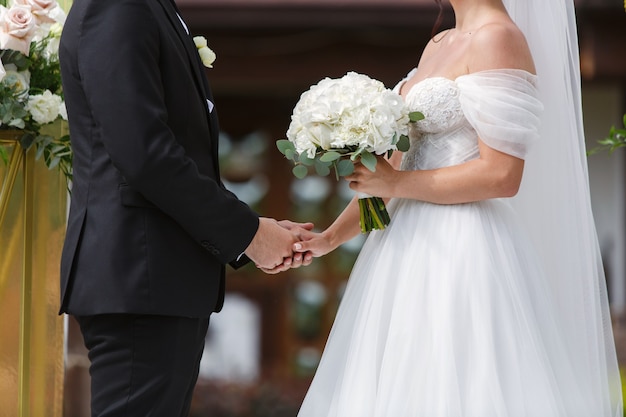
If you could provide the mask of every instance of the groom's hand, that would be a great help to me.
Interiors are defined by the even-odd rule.
[[[273,268],[259,268],[264,272],[268,274],[274,274],[303,266],[307,266],[312,262],[313,258],[312,254],[308,253],[293,252],[289,257],[284,258],[281,264]],[[312,233],[311,231],[314,227],[313,223],[297,223],[287,220],[283,220],[278,222],[279,225],[292,232],[297,238],[298,241],[306,238]]]
[[[292,256],[292,244],[298,240],[297,234],[281,226],[276,220],[267,218],[260,218],[258,230],[245,252],[245,253],[259,268],[268,269],[273,269],[282,264],[284,259]]]

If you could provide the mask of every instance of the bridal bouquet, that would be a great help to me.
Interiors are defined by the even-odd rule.
[[[375,172],[377,160],[375,155],[390,154],[395,150],[406,151],[409,147],[408,133],[409,123],[424,118],[420,112],[409,113],[401,96],[385,87],[381,82],[354,72],[349,72],[340,79],[325,78],[302,94],[294,109],[286,140],[277,140],[277,147],[286,158],[294,162],[293,174],[298,178],[303,178],[308,174],[310,166],[314,168],[318,175],[329,175],[333,169],[338,180],[342,176],[350,175],[354,169],[354,162],[359,161],[372,172]],[[365,233],[377,229],[384,229],[389,223],[390,219],[382,199],[378,197],[359,198],[361,232]]]
[[[0,0],[0,130],[16,130],[21,133],[20,142],[24,150],[34,145],[37,147],[37,158],[43,156],[48,167],[53,168],[57,166],[63,171],[67,178],[71,178],[71,150],[68,136],[54,137],[44,132],[54,121],[67,119],[65,105],[63,100],[58,53],[59,41],[65,17],[65,13],[55,0]],[[0,146],[0,158],[6,160],[6,151]]]

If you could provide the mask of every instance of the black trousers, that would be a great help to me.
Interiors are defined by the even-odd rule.
[[[86,346],[89,351],[91,383],[91,403],[92,417],[188,417],[193,391],[198,375],[209,319],[145,315],[111,314],[77,317]]]

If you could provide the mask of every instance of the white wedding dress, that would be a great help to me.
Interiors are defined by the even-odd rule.
[[[607,415],[596,400],[600,393],[573,374],[574,364],[554,317],[555,302],[535,250],[509,199],[496,199],[465,204],[441,205],[406,199],[392,199],[388,205],[392,221],[386,230],[371,232],[354,267],[320,363],[298,417],[591,417]],[[411,149],[403,157],[402,170],[430,169],[460,164],[478,156],[478,137],[494,149],[521,157],[537,136],[541,105],[536,96],[536,76],[520,70],[492,70],[462,76],[456,79],[430,78],[413,85],[405,99],[411,111],[422,111],[426,118],[410,128]]]

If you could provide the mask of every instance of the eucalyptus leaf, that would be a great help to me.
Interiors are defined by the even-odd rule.
[[[362,148],[358,149],[350,156],[351,161],[356,161],[364,151],[364,149]]]
[[[284,154],[287,159],[290,160],[294,161],[296,156],[297,155],[295,151],[291,149],[285,149],[285,150]]]
[[[44,146],[38,146],[35,158],[38,160],[39,159],[40,159],[46,149]]]
[[[275,141],[278,149],[281,153],[285,155],[288,149],[295,153],[295,145],[291,142],[288,140],[285,139],[281,140]]]
[[[313,159],[309,158],[307,154],[305,153],[299,155],[299,162],[304,165],[307,166],[311,166],[315,163],[315,159]]]
[[[331,162],[335,161],[340,158],[341,158],[342,155],[338,152],[333,151],[329,151],[324,154],[320,157],[320,161],[325,162]]]
[[[352,161],[348,159],[341,159],[336,166],[337,173],[340,177],[344,177],[353,173],[354,171],[354,165]]]
[[[54,158],[52,158],[48,164],[47,163],[49,169],[53,169],[54,168],[59,164],[60,160],[60,158],[56,157]]]
[[[293,175],[297,178],[301,179],[305,178],[308,173],[308,170],[306,166],[302,165],[296,165],[292,170]]]
[[[315,167],[316,173],[320,176],[328,176],[330,173],[330,165],[332,165],[328,163],[324,163],[318,160],[315,163]]]
[[[375,172],[376,170],[377,159],[376,158],[373,154],[367,151],[363,151],[360,156],[361,163],[372,172]]]
[[[426,117],[422,114],[424,113],[419,112],[415,111],[417,112],[410,112],[409,114],[409,118],[411,122],[416,122],[424,119]]]
[[[410,142],[408,136],[404,135],[401,135],[398,140],[398,141],[396,145],[397,149],[402,152],[406,152],[409,150],[410,146]]]
[[[20,139],[20,145],[21,145],[23,149],[28,149],[34,142],[36,138],[35,137],[32,133],[25,133]]]

